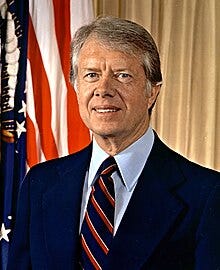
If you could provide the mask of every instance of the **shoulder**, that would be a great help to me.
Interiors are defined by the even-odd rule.
[[[220,189],[220,173],[211,169],[202,166],[189,160],[171,149],[167,146],[157,137],[155,137],[155,142],[154,149],[152,149],[153,155],[151,163],[158,163],[154,167],[157,174],[163,180],[159,180],[165,185],[169,187],[172,194],[181,201],[189,208],[193,211],[198,211],[198,209],[203,209],[216,202],[220,203],[220,199],[219,195]]]
[[[76,153],[44,162],[38,164],[32,167],[28,172],[23,182],[27,184],[36,185],[42,184],[43,185],[50,185],[51,183],[55,183],[61,179],[64,179],[70,175],[73,175],[80,171],[86,171],[88,165],[90,160],[91,154],[91,144],[89,146]]]
[[[155,150],[154,151],[163,158],[161,159],[166,159],[166,164],[169,164],[170,168],[175,168],[174,171],[177,170],[183,175],[185,179],[190,180],[198,181],[201,183],[206,181],[208,185],[212,185],[216,183],[217,185],[220,184],[220,174],[219,172],[209,168],[203,166],[197,163],[191,161],[170,148],[162,142],[156,134],[155,137],[155,142],[154,146]]]
[[[61,168],[65,172],[72,168],[72,167],[76,167],[81,164],[89,158],[91,154],[91,145],[89,145],[89,146],[85,148],[78,152],[62,157],[49,160],[38,164],[34,166],[30,169],[30,172],[46,171],[61,170]]]

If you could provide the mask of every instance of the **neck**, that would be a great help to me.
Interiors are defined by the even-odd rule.
[[[94,134],[94,137],[99,146],[108,154],[112,156],[113,156],[119,153],[128,147],[133,143],[139,139],[146,131],[146,129],[144,132],[140,134],[136,134],[131,138],[125,137],[127,138],[121,138],[110,136],[100,136],[96,134]]]

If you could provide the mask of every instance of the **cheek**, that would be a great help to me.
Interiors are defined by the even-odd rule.
[[[86,122],[87,122],[87,121],[90,117],[91,114],[90,109],[91,105],[90,107],[91,96],[90,95],[86,95],[85,91],[84,93],[80,92],[77,94],[77,98],[79,110],[81,118]]]
[[[83,118],[84,114],[85,116],[85,110],[86,112],[85,108],[86,108],[85,104],[85,100],[83,96],[78,92],[77,95],[77,99],[79,111],[82,118]]]
[[[82,91],[80,88],[77,93],[77,98],[79,106],[84,106],[88,103],[89,97],[87,92],[86,91]]]
[[[148,105],[148,101],[149,99],[146,91],[144,89],[143,91],[135,94],[132,93],[132,95],[126,96],[125,95],[124,100],[127,105],[128,109],[131,109],[133,111],[143,111],[145,109],[147,110]]]

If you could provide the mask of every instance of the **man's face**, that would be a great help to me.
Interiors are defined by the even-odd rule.
[[[78,75],[76,84],[79,107],[81,116],[86,125],[90,129],[97,140],[104,138],[116,138],[120,142],[128,145],[139,138],[146,130],[149,124],[149,120],[148,109],[154,101],[154,97],[147,92],[146,85],[146,76],[143,67],[140,62],[135,56],[105,47],[102,43],[96,39],[92,38],[87,40],[80,52],[78,62]]]

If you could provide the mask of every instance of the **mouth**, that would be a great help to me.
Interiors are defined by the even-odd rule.
[[[116,107],[111,106],[109,107],[105,106],[107,107],[94,107],[93,110],[98,113],[113,113],[119,111],[120,109]]]

